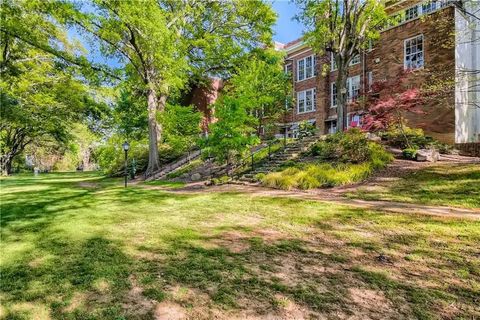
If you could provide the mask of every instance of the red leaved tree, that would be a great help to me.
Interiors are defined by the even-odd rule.
[[[406,145],[410,147],[411,145],[405,132],[405,113],[411,113],[422,114],[426,113],[419,109],[423,102],[421,90],[408,84],[408,78],[412,71],[407,71],[401,70],[396,77],[386,80],[374,82],[368,92],[363,93],[364,98],[359,100],[367,104],[367,114],[364,116],[362,128],[370,132],[375,132],[394,128],[399,130],[405,139]]]

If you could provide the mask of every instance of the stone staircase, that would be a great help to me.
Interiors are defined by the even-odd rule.
[[[164,166],[159,170],[155,172],[149,176],[145,179],[146,181],[157,180],[161,179],[165,177],[170,173],[176,170],[196,159],[200,157],[201,155],[201,150],[194,150],[179,159]]]
[[[243,182],[254,182],[254,178],[256,174],[262,173],[266,174],[270,172],[274,171],[283,164],[288,161],[297,159],[300,155],[302,153],[308,150],[311,145],[320,138],[317,136],[309,136],[289,144],[286,147],[271,155],[269,159],[266,160],[261,163],[254,165],[254,169],[246,172],[240,175],[237,180]]]

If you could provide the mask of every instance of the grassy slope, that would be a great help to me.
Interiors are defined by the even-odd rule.
[[[383,200],[438,205],[453,206],[471,208],[480,208],[480,164],[454,165],[440,165],[423,169],[412,173],[394,183],[389,183],[383,186],[378,186],[376,189],[361,187],[355,192],[350,193],[348,196],[354,198],[359,198],[367,200]]]
[[[193,318],[231,317],[249,314],[271,314],[291,318],[286,312],[296,308],[307,317],[323,315],[332,318],[354,314],[385,319],[408,318],[479,317],[478,298],[480,291],[480,260],[477,253],[480,240],[480,222],[428,217],[384,214],[323,203],[280,198],[253,198],[239,194],[178,195],[138,187],[122,188],[120,180],[105,179],[95,174],[48,174],[36,178],[28,176],[1,179],[2,228],[1,233],[1,292],[3,316],[13,319],[31,318],[34,314],[39,319],[148,319],[154,317],[156,301],[175,303]]]

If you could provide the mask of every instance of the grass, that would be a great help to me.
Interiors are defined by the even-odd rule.
[[[155,186],[159,186],[171,189],[181,188],[185,186],[187,184],[183,182],[174,181],[158,180],[151,180],[153,181],[149,181],[143,182],[144,185]]]
[[[247,194],[221,193],[180,194],[134,186],[123,188],[121,179],[108,179],[96,174],[73,173],[10,177],[1,180],[1,300],[0,319],[151,319],[175,310],[195,319],[260,317],[295,318],[300,314],[306,318],[346,318],[355,315],[364,318],[472,319],[480,316],[478,300],[480,294],[479,221],[412,215],[396,215],[351,208],[334,204],[283,198],[252,197]]]
[[[348,196],[352,198],[358,198],[368,200],[382,200],[437,205],[471,208],[480,208],[480,164],[464,164],[462,165],[440,165],[419,170],[401,178],[397,181],[371,188],[360,187],[357,191],[349,193]]]

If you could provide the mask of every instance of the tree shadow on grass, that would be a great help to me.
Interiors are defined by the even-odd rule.
[[[22,260],[6,266],[2,268],[2,279],[1,283],[2,301],[7,311],[7,319],[22,318],[30,318],[34,316],[35,309],[27,306],[43,305],[49,312],[53,318],[62,319],[117,319],[124,314],[122,304],[130,286],[128,278],[132,268],[132,260],[124,254],[117,244],[102,237],[93,237],[81,243],[77,243],[56,239],[46,239],[38,243],[38,249],[49,254],[33,260],[28,255]],[[77,308],[68,309],[71,303],[79,304]]]

